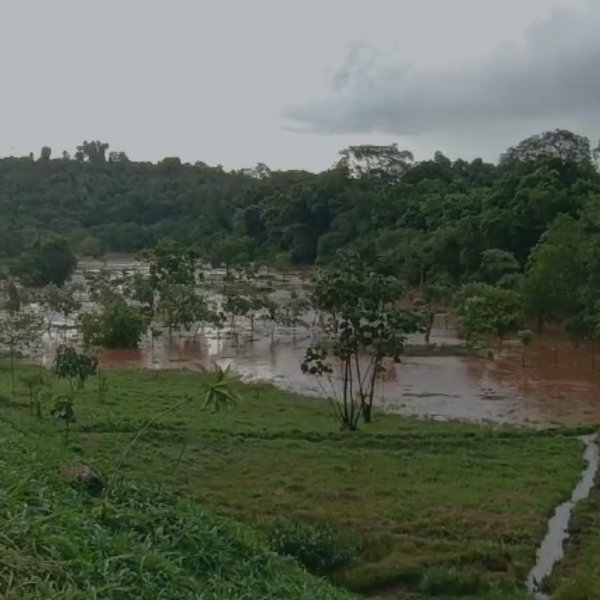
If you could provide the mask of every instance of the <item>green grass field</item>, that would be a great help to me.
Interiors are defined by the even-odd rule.
[[[144,486],[158,486],[219,514],[232,516],[269,534],[286,524],[309,524],[311,531],[333,531],[335,544],[352,549],[354,562],[326,575],[335,583],[366,595],[405,598],[475,598],[485,600],[509,600],[528,597],[522,586],[555,506],[569,497],[583,466],[581,442],[569,431],[536,432],[499,427],[429,421],[377,415],[374,423],[353,434],[340,433],[328,403],[287,393],[269,386],[236,384],[245,401],[227,412],[202,412],[193,401],[161,420],[143,436],[124,463],[123,475]],[[77,422],[73,427],[70,446],[109,475],[127,444],[144,423],[181,398],[194,394],[206,376],[188,371],[107,371],[110,388],[104,405],[99,403],[95,377],[76,399]],[[0,415],[4,422],[52,447],[63,448],[62,424],[45,415],[41,421],[27,411],[27,392],[22,383],[12,395],[7,368],[0,371]],[[583,565],[566,562],[555,579],[556,589],[568,586],[570,578],[581,576]],[[583,541],[600,559],[600,539]],[[290,596],[290,598],[327,598],[327,596]]]
[[[343,600],[351,595],[303,571],[299,565],[270,551],[260,535],[232,520],[214,515],[169,494],[124,484],[107,500],[101,501],[74,490],[57,476],[57,469],[66,458],[39,436],[19,433],[4,422],[0,422],[2,449],[0,465],[0,597],[4,600],[88,600],[92,598],[109,600],[154,600],[161,598],[172,600],[247,600],[258,598],[277,600],[281,598]]]

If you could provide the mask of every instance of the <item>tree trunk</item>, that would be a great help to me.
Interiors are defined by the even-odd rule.
[[[15,351],[14,347],[11,347],[10,352],[10,359],[11,381],[11,391],[14,395],[15,391],[15,376],[14,361],[15,363],[14,356]]]
[[[544,329],[544,317],[542,314],[538,314],[536,318],[537,321],[536,326],[536,330],[538,334],[542,334]]]
[[[363,415],[363,419],[366,424],[368,424],[372,422],[372,405],[370,402],[366,402],[368,403],[363,404],[362,413]]]

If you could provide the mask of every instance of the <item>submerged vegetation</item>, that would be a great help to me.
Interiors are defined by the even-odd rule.
[[[522,369],[527,369],[528,349],[545,325],[561,326],[575,345],[600,336],[598,260],[600,181],[588,140],[564,130],[531,137],[505,152],[498,165],[450,160],[437,152],[433,160],[414,164],[398,147],[350,147],[327,173],[271,172],[265,165],[235,173],[167,158],[157,165],[135,163],[99,142],[84,143],[74,156],[51,161],[47,147],[41,158],[0,159],[0,252],[6,266],[0,286],[0,431],[7,444],[0,461],[0,549],[7,558],[0,565],[0,596],[11,600],[66,598],[350,598],[350,592],[404,598],[448,597],[505,600],[526,597],[524,583],[553,508],[570,495],[582,466],[581,445],[574,430],[536,431],[390,417],[377,411],[376,383],[401,367],[404,354],[476,353],[491,359],[510,342],[520,343]],[[323,398],[311,400],[261,384],[244,384],[218,365],[202,372],[111,370],[102,367],[103,350],[154,345],[159,337],[198,336],[207,329],[238,343],[253,343],[258,334],[274,339],[278,327],[310,340],[298,368],[318,382]],[[588,562],[575,560],[584,547],[598,559],[594,536],[580,528],[565,560],[548,583],[562,600],[591,598],[595,579]],[[456,319],[465,343],[450,350],[431,342],[434,321],[439,312]],[[106,252],[138,252],[135,266],[115,274],[106,268]],[[70,487],[64,476],[73,462],[96,479],[87,491]],[[296,279],[281,291],[281,265],[317,265],[305,280]],[[576,523],[592,523],[598,490],[577,510]],[[76,272],[77,254],[104,261],[103,267]],[[49,370],[40,362],[49,345],[55,358]]]

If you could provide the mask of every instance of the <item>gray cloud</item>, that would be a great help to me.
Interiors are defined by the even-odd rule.
[[[415,138],[439,135],[447,139],[458,134],[477,135],[512,132],[533,133],[540,124],[554,122],[556,127],[567,125],[585,127],[600,125],[600,5],[597,0],[580,12],[563,8],[556,10],[530,28],[521,44],[502,43],[490,55],[450,68],[424,68],[384,56],[368,44],[356,44],[351,47],[342,66],[330,76],[328,96],[285,108],[284,116],[295,130],[332,134],[346,133],[355,134],[377,133]]]

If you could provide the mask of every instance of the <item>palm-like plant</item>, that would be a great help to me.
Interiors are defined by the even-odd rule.
[[[107,493],[111,490],[125,459],[141,436],[148,430],[151,425],[166,415],[176,410],[185,404],[198,399],[203,399],[200,410],[211,408],[215,412],[236,406],[243,399],[238,391],[233,389],[231,385],[238,380],[238,376],[231,372],[231,365],[224,369],[217,364],[213,363],[214,370],[209,370],[217,375],[213,381],[202,382],[198,393],[182,399],[156,415],[138,431],[119,459],[114,472],[106,489]],[[175,472],[180,463],[187,446],[187,439],[183,445],[173,472]],[[206,373],[210,371],[202,365],[201,370]]]
[[[238,376],[231,371],[231,364],[224,369],[216,363],[213,363],[216,379],[212,382],[204,383],[202,387],[201,396],[204,400],[201,408],[202,410],[210,408],[215,412],[234,407],[243,400],[239,392],[231,387],[233,383],[238,381]],[[205,367],[201,367],[204,372],[208,371]]]

